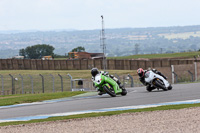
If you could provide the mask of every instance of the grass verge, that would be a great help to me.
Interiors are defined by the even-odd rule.
[[[2,75],[10,75],[8,74],[15,75],[20,75],[18,74],[25,75],[37,75],[41,74],[45,76],[46,75],[53,74],[51,75],[56,75],[60,74],[63,75],[67,75],[69,73],[73,78],[74,79],[78,78],[87,79],[91,80],[91,70],[1,70],[0,73]],[[135,75],[137,74],[136,71],[132,70],[108,70],[109,74],[125,75],[129,74],[131,75]],[[0,84],[1,86],[1,82]]]
[[[108,57],[108,59],[132,59],[145,58],[149,59],[158,58],[193,58],[195,56],[200,55],[200,52],[183,52],[181,53],[174,53],[158,54],[151,54],[135,55],[126,56],[116,57]]]
[[[130,113],[139,112],[156,111],[163,110],[180,109],[194,107],[200,107],[200,106],[199,102],[198,104],[188,104],[174,105],[170,105],[157,107],[141,109],[137,109],[121,111],[115,111],[99,113],[92,113],[76,115],[67,116],[57,117],[52,117],[45,119],[41,119],[26,121],[10,122],[0,123],[0,126],[14,125],[25,124],[32,123],[45,122],[49,121],[64,120],[70,119],[85,118],[94,117],[105,116],[118,115],[124,113]]]
[[[33,94],[20,94],[12,95],[0,96],[0,106],[12,105],[15,104],[26,103],[37,102],[47,100],[56,99],[61,98],[70,97],[81,94],[85,93],[87,92],[80,91],[77,91],[73,92],[63,92],[49,93]]]

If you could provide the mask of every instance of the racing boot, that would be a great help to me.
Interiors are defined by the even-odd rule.
[[[161,75],[163,78],[167,80],[167,79],[168,78],[163,75]]]
[[[121,89],[125,89],[124,88],[120,81],[118,80],[120,79],[118,79],[112,75],[108,75],[115,81],[116,81],[117,85],[118,84]]]
[[[98,95],[102,95],[106,93],[100,90],[97,91],[99,91],[98,94]]]
[[[167,80],[167,77],[166,77],[160,72],[155,69],[152,69],[153,72],[161,76],[165,79]]]
[[[150,92],[155,89],[157,89],[149,84],[146,86],[146,90]],[[158,88],[158,90],[159,90],[159,89]]]
[[[113,79],[115,77],[113,75],[109,75],[109,77]]]
[[[106,93],[99,91],[98,95],[102,95]]]
[[[159,75],[163,77],[163,78],[167,80],[167,76],[166,78],[161,72],[158,72]]]
[[[118,79],[117,82],[117,83],[121,89],[124,89],[124,87]]]

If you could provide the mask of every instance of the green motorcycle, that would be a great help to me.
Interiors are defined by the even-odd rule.
[[[92,79],[93,82],[96,89],[97,88],[101,93],[102,94],[106,94],[106,93],[113,97],[116,97],[116,95],[121,94],[123,96],[125,96],[127,93],[126,89],[122,86],[121,89],[118,84],[115,80],[115,79],[110,77],[110,76],[103,73],[100,73],[98,74],[94,77]]]

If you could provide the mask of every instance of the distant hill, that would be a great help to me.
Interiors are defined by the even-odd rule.
[[[185,26],[163,27],[135,28],[105,29],[106,41],[107,49],[106,47],[106,52],[108,56],[125,56],[137,54],[145,54],[164,53],[168,53],[188,51],[195,51],[200,49],[200,25],[196,25],[194,26]],[[63,55],[67,53],[77,46],[81,46],[85,47],[86,51],[92,53],[98,52],[102,52],[102,48],[100,46],[100,29],[98,30],[86,30],[82,31],[74,30],[70,30],[40,31],[32,31],[22,32],[18,31],[12,32],[0,31],[0,58],[6,58],[14,56],[18,54],[19,49],[24,48],[31,45],[42,44],[49,44],[55,47],[55,53],[58,54]]]

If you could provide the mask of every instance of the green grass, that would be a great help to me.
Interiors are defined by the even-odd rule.
[[[54,58],[54,60],[67,60],[69,58]]]
[[[31,94],[22,94],[12,95],[0,96],[0,106],[12,105],[15,104],[26,103],[37,102],[46,100],[55,99],[61,98],[70,97],[81,94],[86,93],[82,91],[77,91],[75,92],[61,92],[53,93]]]
[[[26,121],[10,122],[0,123],[0,126],[15,125],[23,124],[34,123],[50,121],[65,120],[70,119],[85,118],[92,117],[107,116],[118,115],[124,113],[130,113],[139,112],[156,111],[163,110],[180,109],[194,107],[200,107],[200,106],[199,102],[198,104],[188,104],[174,105],[170,105],[157,107],[141,109],[137,109],[122,111],[115,111],[99,113],[92,113],[76,115],[67,116],[57,117],[52,117],[45,119],[41,119]]]
[[[134,59],[145,58],[149,59],[158,58],[193,58],[195,56],[200,55],[200,52],[183,52],[181,53],[175,53],[159,54],[151,54],[135,55],[126,56],[116,57],[108,57],[108,59]]]
[[[91,79],[91,70],[0,70],[0,74],[5,75],[11,74],[12,75],[19,75],[17,74],[25,75],[29,75],[27,74],[34,75],[40,75],[38,74],[46,75],[53,74],[51,75],[56,75],[60,74],[63,75],[67,75],[69,73],[73,78],[74,79],[78,78],[87,79]],[[109,73],[112,74],[122,75],[131,74],[131,75],[134,74],[135,76],[135,72],[132,70],[108,70]]]

